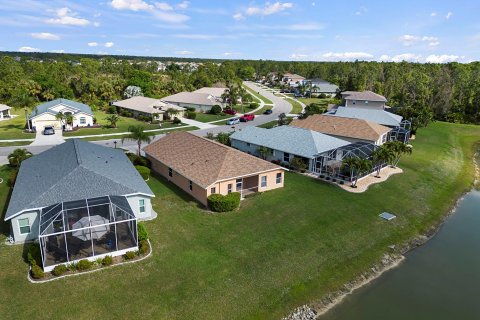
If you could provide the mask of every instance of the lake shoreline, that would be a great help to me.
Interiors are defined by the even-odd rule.
[[[325,314],[336,306],[342,303],[345,298],[356,290],[369,284],[373,281],[378,278],[386,272],[398,266],[406,259],[405,254],[425,244],[437,234],[449,217],[456,213],[459,203],[464,199],[465,195],[472,191],[480,182],[480,167],[478,159],[480,154],[480,150],[473,155],[473,161],[475,174],[471,189],[466,190],[459,195],[455,202],[446,213],[425,232],[417,236],[410,240],[398,250],[400,253],[385,254],[379,262],[373,265],[370,269],[359,276],[343,285],[342,288],[329,294],[325,297],[318,301],[312,302],[301,307],[306,310],[309,310],[311,314],[315,314],[315,317],[305,317],[297,312],[293,316],[293,313],[282,319],[321,319],[321,316]]]

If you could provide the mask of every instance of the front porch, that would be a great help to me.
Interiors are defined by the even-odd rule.
[[[254,176],[244,177],[236,180],[236,191],[240,193],[241,197],[241,199],[245,198],[245,197],[258,192],[259,181],[259,177],[260,176],[256,175]]]

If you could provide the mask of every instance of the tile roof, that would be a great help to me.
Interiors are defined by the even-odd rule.
[[[292,126],[311,130],[335,136],[353,138],[372,141],[376,141],[383,135],[389,132],[392,129],[376,123],[361,119],[336,117],[332,117],[327,115],[323,115],[315,114],[317,115],[312,115],[305,119],[295,119],[289,124]]]
[[[194,104],[203,105],[207,105],[212,106],[221,104],[220,100],[210,94],[206,93],[190,92],[181,92],[176,94],[162,98],[161,100],[169,102],[180,103]]]
[[[359,108],[351,107],[338,107],[334,114],[327,114],[330,116],[342,117],[347,118],[353,118],[366,120],[386,126],[393,127],[399,126],[403,118],[400,116],[384,110],[370,109]]]
[[[161,99],[157,99],[146,97],[140,96],[136,96],[128,99],[123,100],[114,102],[113,105],[119,107],[142,112],[150,114],[157,113],[163,113],[170,108],[173,108],[182,111],[186,109],[169,103],[159,100]]]
[[[123,195],[139,193],[155,196],[125,154],[120,150],[102,146],[78,139],[71,139],[64,143],[56,146],[22,162],[7,210],[5,220],[9,219],[23,210],[34,208],[39,208],[66,201],[110,195]]]
[[[205,188],[218,181],[229,179],[282,168],[269,162],[208,139],[186,132],[179,131],[168,134],[164,137],[148,145],[144,150],[146,154],[156,159],[188,179]]]
[[[357,100],[374,101],[378,101],[387,102],[387,99],[383,96],[375,93],[371,91],[365,91],[361,92],[353,91],[345,91],[340,94],[342,94],[342,98],[346,100]]]
[[[311,158],[318,154],[343,146],[350,144],[350,142],[324,134],[310,130],[289,126],[279,126],[271,129],[267,129],[250,126],[234,133],[230,138],[237,140],[258,145],[308,158]]]
[[[51,110],[51,109],[61,104],[72,108],[78,110],[75,114],[80,112],[88,114],[93,116],[93,113],[91,109],[88,105],[78,102],[67,99],[59,98],[61,99],[57,99],[50,101],[46,102],[35,107],[30,115],[30,119],[31,118],[35,117],[44,113],[50,113],[55,114],[59,113]]]

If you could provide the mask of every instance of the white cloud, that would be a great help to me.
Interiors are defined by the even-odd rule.
[[[385,55],[380,56],[379,60],[381,61],[392,62],[400,62],[404,61],[409,62],[420,62],[422,56],[411,53],[406,53],[397,55],[393,56]]]
[[[224,51],[223,56],[229,57],[230,56],[238,55],[241,53],[235,52],[225,52]]]
[[[448,21],[453,15],[453,13],[452,12],[448,12],[446,16],[445,17]]]
[[[294,53],[289,56],[290,59],[299,60],[304,59],[308,57],[308,55],[304,54],[298,54]]]
[[[134,11],[145,10],[153,9],[153,6],[149,4],[142,0],[112,0],[110,4],[113,8],[120,10],[130,10]]]
[[[430,55],[425,58],[425,62],[430,63],[446,63],[458,61],[462,57],[455,55],[437,55],[431,54],[433,55]]]
[[[160,20],[171,23],[181,23],[187,21],[189,18],[189,16],[172,12],[158,11],[158,10],[153,12],[155,17],[159,19]]]
[[[215,38],[219,38],[220,37],[216,35],[206,34],[176,34],[172,37],[183,39],[203,40],[210,40]]]
[[[369,60],[375,57],[371,54],[364,52],[348,52],[338,53],[331,52],[321,55],[321,57],[324,58],[331,60]]]
[[[189,1],[182,1],[181,3],[177,4],[177,6],[176,7],[183,10],[188,8],[188,7],[190,3]]]
[[[433,17],[437,16],[437,12],[433,12],[429,15],[432,17]]]
[[[41,52],[41,50],[40,49],[27,46],[23,46],[18,49],[19,52]]]
[[[76,16],[77,14],[72,11],[68,8],[64,7],[66,8],[61,8],[56,10],[56,12],[57,18],[52,18],[45,21],[50,24],[69,25],[84,26],[89,24],[90,22],[89,20],[81,18],[77,18]]]
[[[287,27],[287,29],[292,30],[303,31],[307,31],[320,30],[324,29],[324,25],[317,23],[303,23],[301,24],[294,24]]]
[[[42,32],[44,33],[32,33],[31,36],[36,39],[51,40],[60,40],[60,37],[57,35],[50,33]]]
[[[112,42],[107,42],[103,45],[107,48],[110,48],[114,46],[114,43]]]
[[[367,13],[368,11],[368,9],[367,8],[362,6],[362,7],[353,14],[358,15],[362,15]]]
[[[157,2],[156,4],[155,2],[155,7],[159,9],[164,11],[168,11],[173,10],[173,7],[167,3],[163,2]]]
[[[63,53],[66,51],[62,49],[59,50],[52,50],[53,53]]]
[[[180,55],[189,55],[193,53],[193,52],[185,50],[181,51],[176,51],[175,54]]]
[[[406,34],[401,36],[400,39],[404,46],[410,46],[419,43],[426,43],[430,46],[436,46],[440,44],[439,40],[437,37],[429,36],[418,36]]]
[[[98,43],[96,42],[91,42],[87,43],[88,46],[93,47],[99,46],[98,45]]]
[[[311,5],[314,6],[315,6],[315,2],[312,2]]]
[[[100,25],[100,23],[99,22],[95,22],[92,24],[96,27],[99,27]]]
[[[244,20],[245,18],[242,13],[237,13],[233,15],[233,18],[238,21]]]

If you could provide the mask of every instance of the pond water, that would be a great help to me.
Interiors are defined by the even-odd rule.
[[[433,319],[437,320],[458,319],[480,319],[480,191],[471,191],[459,203],[456,213],[449,217],[438,233],[426,244],[406,254],[406,259],[400,266],[387,272],[370,284],[355,291],[344,299],[342,303],[331,310],[320,318],[321,320],[374,319],[402,320],[407,319]]]

